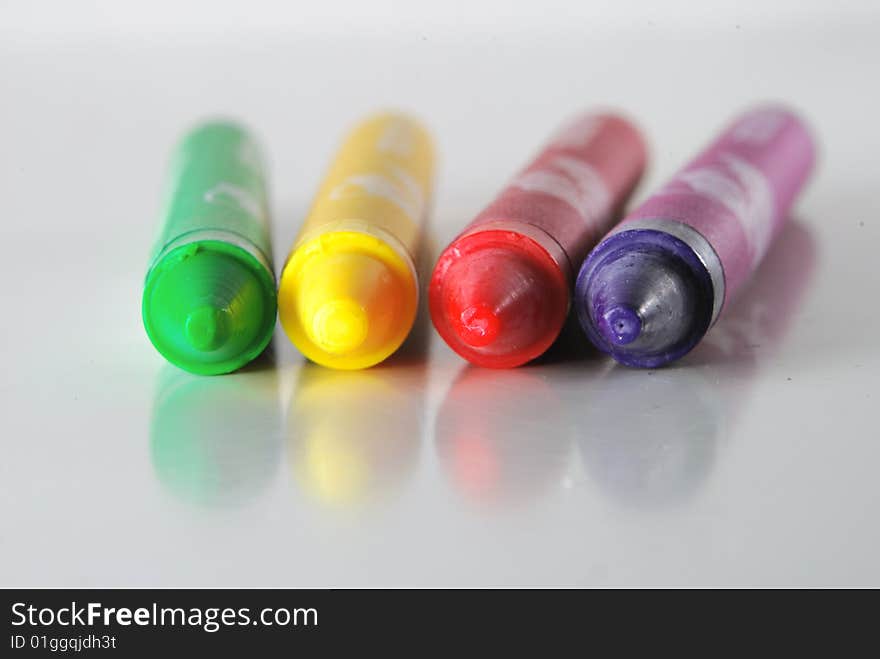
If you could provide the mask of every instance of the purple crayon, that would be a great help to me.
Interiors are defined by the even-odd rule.
[[[813,142],[803,122],[792,111],[776,106],[764,106],[743,114],[665,186],[624,219],[590,254],[578,273],[574,302],[581,325],[593,344],[627,366],[655,368],[682,357],[698,343],[745,280],[753,272],[784,223],[793,200],[812,171],[815,155]]]

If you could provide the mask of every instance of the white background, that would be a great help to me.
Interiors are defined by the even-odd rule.
[[[753,2],[351,2],[4,2],[0,3],[0,294],[2,370],[0,377],[0,585],[279,585],[880,585],[880,434],[877,427],[880,310],[878,287],[880,148],[880,9],[876,2],[773,1]],[[561,121],[581,108],[611,105],[633,115],[651,140],[651,167],[636,200],[658,185],[737,111],[764,98],[789,102],[809,120],[822,147],[819,167],[781,238],[750,286],[699,348],[672,369],[635,373],[590,354],[501,373],[468,368],[424,325],[402,355],[371,371],[347,375],[305,365],[278,329],[273,361],[232,376],[196,379],[165,365],[147,341],[140,322],[140,295],[168,153],[182,131],[202,116],[236,116],[251,125],[266,146],[271,168],[277,271],[343,131],[364,112],[394,105],[418,114],[433,130],[441,156],[429,235],[434,253],[480,210]]]

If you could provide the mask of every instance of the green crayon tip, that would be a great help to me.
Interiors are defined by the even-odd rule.
[[[169,252],[151,269],[145,285],[143,301],[143,319],[148,336],[158,351],[173,364],[190,372],[207,375],[231,372],[249,362],[262,352],[268,344],[274,328],[276,303],[273,277],[260,262],[246,250],[226,242],[208,240],[184,245]]]
[[[227,313],[226,309],[207,306],[196,309],[191,312],[186,319],[185,328],[186,337],[191,345],[198,350],[206,352],[215,350],[223,344],[229,335],[228,328]]]

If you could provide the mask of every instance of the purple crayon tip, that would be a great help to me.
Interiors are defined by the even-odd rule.
[[[681,357],[699,341],[710,325],[714,298],[713,284],[703,260],[686,241],[667,232],[649,229],[636,229],[618,233],[606,238],[590,255],[579,273],[574,302],[581,324],[591,341],[600,349],[626,365],[645,368],[655,368]]]
[[[602,314],[600,322],[598,323],[600,332],[610,342],[622,346],[633,342],[639,336],[642,326],[641,320],[637,312],[628,306],[621,305],[613,307]]]

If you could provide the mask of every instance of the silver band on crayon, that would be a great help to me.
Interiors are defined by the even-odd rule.
[[[485,231],[508,231],[522,235],[534,241],[543,248],[562,271],[567,282],[573,277],[576,271],[567,254],[560,244],[549,234],[543,229],[531,223],[517,220],[513,221],[500,219],[484,222],[478,224],[460,234],[457,239]]]
[[[274,279],[274,274],[268,257],[251,241],[237,233],[231,231],[219,229],[198,229],[180,235],[165,245],[157,255],[150,267],[148,272],[166,255],[174,249],[194,242],[211,241],[223,242],[241,248],[257,260]]]

